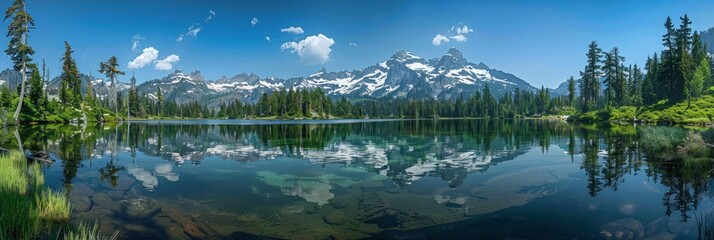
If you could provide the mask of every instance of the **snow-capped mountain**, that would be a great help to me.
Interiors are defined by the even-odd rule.
[[[322,88],[327,95],[334,97],[361,98],[392,98],[403,97],[411,99],[452,99],[460,95],[469,96],[481,91],[487,85],[496,96],[516,89],[531,90],[536,89],[523,80],[511,74],[490,68],[482,63],[476,64],[468,62],[457,49],[451,48],[444,56],[428,60],[403,50],[396,51],[388,60],[361,69],[349,71],[329,72],[324,67],[315,73],[305,77],[282,79],[270,77],[262,78],[254,74],[241,74],[230,77],[225,76],[213,81],[204,79],[198,70],[186,75],[179,70],[163,78],[145,82],[138,87],[140,93],[145,93],[151,97],[155,97],[157,86],[161,86],[162,92],[167,100],[173,100],[179,103],[198,100],[213,106],[237,99],[243,101],[254,102],[264,93],[275,91],[281,88],[304,89]]]
[[[108,96],[111,89],[111,81],[105,80],[102,78],[98,78],[82,74],[80,74],[81,89],[83,93],[86,93],[87,85],[91,78],[93,90],[96,95],[99,99],[103,99]],[[50,81],[47,87],[48,93],[53,96],[59,94],[59,90],[61,87],[61,76],[57,76]],[[123,83],[118,81],[117,88],[117,92],[125,91],[129,89],[129,84]]]
[[[146,94],[149,98],[158,99],[157,92],[160,88],[165,100],[171,100],[181,104],[193,101],[201,101],[212,96],[217,94],[217,91],[209,88],[207,82],[198,70],[190,73],[191,74],[185,74],[180,70],[176,70],[176,71],[161,79],[156,79],[140,84],[137,88],[139,94]]]
[[[519,89],[524,90],[535,90],[535,88],[523,80],[511,74],[491,68],[483,63],[474,64],[470,62],[456,48],[452,48],[440,58],[426,59],[404,50],[396,51],[388,60],[360,69],[348,71],[330,72],[324,68],[306,77],[297,77],[285,79],[271,77],[263,78],[254,74],[239,74],[232,77],[225,76],[215,80],[206,80],[198,70],[187,74],[179,69],[165,77],[144,82],[137,87],[140,94],[145,94],[151,98],[157,98],[157,91],[160,87],[165,100],[174,101],[180,104],[193,101],[199,101],[210,106],[215,106],[238,99],[245,102],[255,102],[262,94],[282,89],[310,89],[321,88],[328,95],[335,98],[344,97],[353,99],[362,98],[397,98],[402,97],[410,99],[452,99],[462,95],[467,97],[483,90],[485,86],[490,87],[492,93],[497,96]],[[107,95],[111,84],[101,79],[93,78],[94,91],[102,98]],[[19,74],[11,70],[0,72],[0,80],[10,81],[10,87],[19,82]],[[59,86],[59,77],[49,82],[50,94],[55,94]],[[119,82],[118,91],[123,92],[129,89],[129,85]],[[83,90],[90,77],[82,74]]]

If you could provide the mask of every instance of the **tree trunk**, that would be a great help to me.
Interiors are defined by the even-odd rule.
[[[18,131],[18,127],[15,127],[14,130],[14,135],[18,144],[19,151],[23,153],[23,155],[25,154],[24,150],[23,143],[20,136]]]
[[[21,89],[20,93],[19,100],[14,116],[15,124],[18,125],[19,123],[19,115],[23,104],[25,92],[26,72],[26,65],[23,61],[22,73],[21,71],[22,76]]]

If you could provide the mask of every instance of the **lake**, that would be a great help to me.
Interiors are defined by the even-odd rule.
[[[600,239],[604,237],[678,239],[697,239],[698,223],[712,227],[712,179],[701,177],[710,175],[710,169],[688,168],[671,164],[653,162],[638,148],[637,126],[619,126],[574,125],[558,121],[536,120],[369,120],[284,121],[213,120],[209,121],[139,121],[115,125],[61,126],[50,125],[24,126],[19,130],[24,150],[47,150],[55,162],[44,167],[47,184],[54,189],[66,191],[73,205],[73,221],[95,223],[106,236],[116,231],[124,239],[352,239],[365,238],[388,239]],[[0,134],[1,146],[17,148],[15,137],[10,131]]]

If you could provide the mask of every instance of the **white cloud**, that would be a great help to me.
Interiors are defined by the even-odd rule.
[[[446,43],[450,42],[450,40],[454,40],[456,42],[465,42],[468,40],[467,35],[470,33],[474,32],[474,30],[463,24],[452,26],[448,34],[446,35],[437,34],[432,40],[432,44],[436,46]]]
[[[355,43],[353,42],[351,43],[348,44],[348,45],[350,48],[359,46]]]
[[[456,26],[452,27],[451,31],[452,30],[453,31],[455,30],[457,35],[461,35],[466,34],[473,32],[473,29],[470,28],[466,25],[464,25],[460,27]]]
[[[321,64],[327,62],[329,59],[329,55],[331,51],[331,46],[335,44],[334,40],[320,33],[321,34],[310,36],[298,42],[286,42],[281,45],[281,50],[289,50],[293,53],[295,53],[299,56],[302,61],[308,64]]]
[[[128,68],[131,69],[136,69],[141,68],[145,66],[158,58],[159,51],[152,47],[148,47],[148,48],[143,49],[142,54],[137,57],[132,61],[128,63]]]
[[[272,39],[268,36],[265,36],[265,39],[270,42],[271,40]]]
[[[141,41],[142,41],[146,39],[139,34],[137,34],[133,36],[131,40],[132,42],[132,51],[135,52],[141,47]]]
[[[443,43],[447,43],[449,42],[449,38],[440,34],[438,34],[433,38],[432,43],[433,45],[437,46],[442,44]]]
[[[180,59],[178,55],[172,54],[161,60],[156,60],[155,63],[155,69],[163,71],[170,70],[173,68],[173,64],[174,64],[180,61]]]
[[[465,42],[467,39],[465,35],[459,34],[458,35],[452,36],[450,38],[458,42]]]
[[[184,40],[185,38],[185,36],[192,36],[195,38],[202,29],[203,27],[199,24],[197,23],[190,26],[189,25],[188,31],[187,33],[179,35],[179,37],[175,40],[178,42],[180,42]]]
[[[304,32],[304,30],[302,28],[298,26],[299,27],[289,26],[291,27],[281,29],[281,32],[286,32],[297,35],[305,33]]]
[[[203,21],[207,23],[208,22],[211,20],[212,20],[212,19],[216,14],[213,10],[209,10],[209,16]]]
[[[260,21],[255,17],[253,17],[250,22],[252,26],[254,26]]]
[[[198,33],[202,30],[202,28],[199,24],[195,24],[189,27],[189,32],[188,30],[187,35],[191,36],[196,37]]]

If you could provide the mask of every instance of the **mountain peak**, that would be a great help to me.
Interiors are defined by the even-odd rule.
[[[463,58],[463,56],[461,52],[457,49],[454,47],[452,47],[448,50],[447,55],[450,55],[457,58]]]
[[[397,51],[391,56],[391,59],[399,62],[403,62],[414,59],[421,59],[421,58],[405,50],[401,49]]]
[[[460,51],[453,47],[448,50],[448,51],[439,61],[441,66],[442,65],[448,65],[457,64],[462,66],[468,64],[468,61],[465,59]]]
[[[323,65],[319,71],[315,73],[310,75],[308,78],[324,77],[328,72],[327,71],[325,67]]]

